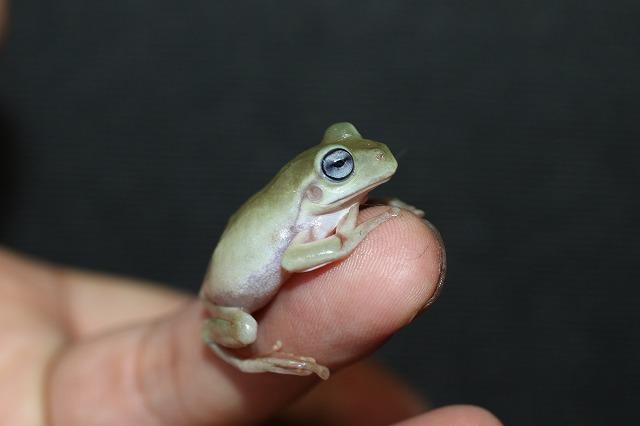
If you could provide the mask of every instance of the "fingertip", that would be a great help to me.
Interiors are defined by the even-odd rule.
[[[387,273],[382,279],[386,284],[380,290],[391,300],[396,301],[395,310],[404,314],[401,320],[401,326],[407,325],[417,316],[433,304],[438,297],[444,283],[446,268],[446,254],[442,237],[433,224],[403,208],[400,214],[384,228],[370,241],[362,244],[376,244],[380,252],[371,256],[375,262],[381,262],[387,265]],[[398,308],[403,307],[404,311]]]
[[[396,424],[395,426],[502,426],[502,422],[493,414],[488,410],[478,406],[470,405],[452,405],[432,410],[420,416],[412,418]]]

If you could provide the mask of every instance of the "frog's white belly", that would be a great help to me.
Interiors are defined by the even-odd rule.
[[[278,290],[281,285],[288,278],[289,273],[282,269],[281,264],[282,256],[293,237],[291,236],[285,239],[280,239],[277,245],[261,246],[255,241],[247,241],[245,247],[241,247],[237,252],[230,252],[222,247],[216,248],[205,279],[209,281],[206,287],[206,297],[216,305],[238,307],[250,312],[259,309],[268,303]],[[232,263],[238,267],[229,267]]]
[[[205,279],[204,296],[216,305],[238,307],[250,312],[260,309],[270,301],[290,274],[281,267],[282,256],[293,240],[300,232],[305,237],[297,241],[301,243],[321,239],[332,233],[340,220],[348,213],[349,207],[337,211],[319,216],[298,216],[295,224],[291,225],[281,222],[271,230],[254,226],[254,231],[249,237],[243,234],[241,238],[222,238],[215,250]],[[238,232],[243,227],[237,226],[227,232]],[[229,240],[234,244],[226,244]]]

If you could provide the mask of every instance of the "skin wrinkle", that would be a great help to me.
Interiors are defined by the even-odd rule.
[[[134,346],[134,383],[136,395],[141,402],[141,405],[147,413],[149,413],[151,418],[157,421],[157,425],[161,425],[165,424],[163,420],[162,413],[157,409],[155,404],[151,401],[152,392],[146,391],[146,386],[144,378],[146,374],[145,366],[148,365],[145,361],[150,339],[153,337],[158,324],[156,320],[155,325],[146,327],[137,340]]]
[[[56,293],[56,304],[58,308],[56,313],[59,321],[66,332],[69,340],[74,341],[79,337],[79,331],[75,325],[77,323],[73,319],[74,314],[72,309],[73,303],[71,303],[72,294],[71,287],[68,277],[67,268],[51,267],[47,265],[48,270],[51,275],[53,283],[57,290]]]
[[[188,358],[183,352],[194,349],[206,360],[211,360],[220,361],[212,351],[206,345],[201,344],[200,331],[201,321],[197,321],[198,327],[193,330],[194,335],[190,337],[190,333],[180,332],[181,324],[185,319],[184,317],[191,308],[186,306],[185,308],[176,313],[172,320],[171,330],[172,336],[172,341],[175,348],[174,354],[177,360]],[[182,390],[187,389],[194,384],[188,381],[192,375],[193,364],[177,363],[175,373],[171,375],[175,381],[173,388],[179,399],[179,404],[185,414],[185,418],[189,420],[189,424],[197,425],[204,424],[210,425],[212,416],[207,414],[199,407],[197,401],[194,406],[193,400],[185,399],[186,392],[179,392]],[[196,315],[199,320],[207,319],[206,310],[197,300],[198,309]],[[227,397],[228,408],[232,405],[232,401],[231,397]],[[217,390],[214,385],[215,382],[211,382],[211,391]],[[223,367],[228,367],[225,363]]]
[[[168,358],[160,358],[159,362],[153,363],[145,362],[143,370],[146,366],[146,377],[155,377],[154,373],[149,371],[149,365],[169,372],[169,383],[164,382],[160,384],[167,384],[166,388],[170,389],[169,396],[163,396],[163,400],[152,400],[147,398],[155,413],[164,413],[164,399],[169,399],[178,406],[178,409],[159,417],[165,418],[165,424],[204,424],[205,420],[201,419],[185,400],[185,393],[180,391],[189,387],[182,378],[189,376],[189,370],[193,365],[185,365],[179,361],[184,358],[182,352],[186,344],[182,340],[184,333],[179,330],[183,326],[181,318],[184,312],[191,308],[187,306],[182,310],[158,320],[148,338],[144,350],[147,355],[156,358],[158,353],[163,354],[163,349],[155,347],[154,342],[158,341],[155,337],[168,334]],[[147,395],[152,396],[157,389],[150,389],[146,383]],[[182,374],[184,368],[188,369],[186,374]],[[180,415],[175,416],[176,412]],[[173,417],[171,421],[167,420]]]
[[[45,366],[42,383],[42,397],[43,417],[44,425],[55,426],[54,421],[52,402],[53,390],[53,376],[56,370],[57,365],[59,365],[69,347],[68,345],[61,345],[51,356]]]
[[[184,394],[179,391],[187,387],[182,385],[180,372],[179,353],[181,350],[181,346],[179,330],[177,328],[179,321],[173,320],[169,322],[169,347],[168,351],[169,355],[169,362],[167,366],[170,370],[172,396],[176,401],[186,419],[188,424],[198,424],[198,422],[193,421],[192,415],[184,398]]]
[[[224,397],[226,406],[222,407],[215,407],[213,412],[205,410],[203,417],[210,419],[208,423],[212,425],[217,424],[230,418],[240,418],[239,413],[245,413],[246,418],[244,423],[248,424],[260,418],[260,413],[255,413],[249,404],[251,399],[246,396],[250,393],[243,384],[238,376],[232,376],[235,374],[234,367],[220,361],[216,356],[208,347],[202,346],[200,351],[204,359],[219,366],[220,379],[224,382],[226,389],[219,393],[224,395],[225,391],[229,394]],[[212,391],[220,391],[220,389],[215,387],[212,382],[211,387]],[[246,413],[252,413],[252,417]],[[210,420],[215,419],[215,421]]]
[[[53,320],[58,326],[62,326],[61,333],[56,333],[61,340],[52,347],[49,356],[44,357],[44,362],[41,367],[40,383],[39,390],[40,395],[39,400],[39,412],[42,413],[41,419],[44,425],[48,425],[53,424],[52,421],[51,401],[52,377],[59,360],[63,358],[72,340],[72,335],[68,312],[69,289],[58,269],[45,264],[43,264],[42,274],[45,279],[41,284],[44,290],[56,290],[48,292],[54,295],[53,300],[48,299],[44,310],[44,320],[48,322],[50,319],[45,317],[53,316]],[[1,255],[7,254],[3,249]],[[53,305],[53,309],[47,308]]]
[[[430,247],[429,245],[425,245],[423,249],[419,251],[420,252],[416,255],[412,257],[410,257],[406,260],[418,260],[424,256],[425,256],[428,251]]]
[[[47,373],[50,365],[50,361],[59,350],[62,345],[56,342],[52,345],[47,345],[48,351],[40,353],[41,357],[44,362],[34,364],[35,373],[32,369],[30,376],[35,379],[35,390],[37,393],[32,401],[34,403],[27,406],[31,420],[37,419],[39,424],[41,421],[43,425],[46,420],[46,413],[45,409],[48,405],[46,391],[47,393]],[[56,340],[55,338],[51,340]]]

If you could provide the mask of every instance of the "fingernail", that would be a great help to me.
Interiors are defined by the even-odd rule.
[[[438,242],[440,249],[440,266],[439,277],[437,282],[436,287],[431,297],[427,301],[421,308],[416,315],[420,314],[423,312],[436,301],[439,296],[445,280],[446,276],[447,265],[446,256],[446,252],[443,239],[440,233],[436,227],[430,222],[426,219],[423,218],[424,223],[428,226],[435,236]]]

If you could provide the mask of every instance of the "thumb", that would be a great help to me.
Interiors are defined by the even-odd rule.
[[[240,372],[217,358],[200,340],[200,327],[207,313],[195,300],[176,313],[153,322],[131,327],[76,344],[60,355],[52,366],[48,390],[51,423],[69,425],[113,424],[126,425],[182,424],[232,424],[257,422],[272,415],[317,382],[317,378],[263,374],[248,374]],[[355,361],[366,355],[401,327],[407,324],[432,300],[442,281],[444,252],[437,234],[417,217],[404,211],[401,215],[385,223],[372,232],[347,259],[318,270],[293,276],[280,291],[271,305],[258,314],[259,336],[254,349],[256,353],[266,353],[277,339],[283,341],[284,351],[312,357],[333,370]],[[375,208],[361,212],[361,219],[377,214]]]

